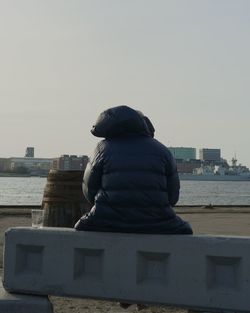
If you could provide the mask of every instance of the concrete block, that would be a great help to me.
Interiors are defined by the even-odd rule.
[[[53,310],[52,305],[48,299],[48,297],[42,296],[33,296],[17,294],[11,294],[6,291],[3,287],[2,284],[2,280],[0,276],[0,312],[3,313],[53,313]]]
[[[78,232],[72,229],[52,228],[33,229],[29,228],[12,228],[6,232],[4,263],[4,285],[9,291],[27,293],[113,300],[135,303],[163,304],[208,310],[250,312],[250,237],[210,236],[160,235],[131,234],[94,232]]]

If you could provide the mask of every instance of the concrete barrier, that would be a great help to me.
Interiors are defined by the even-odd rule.
[[[71,229],[53,228],[34,229],[30,228],[12,228],[6,232],[4,263],[4,285],[7,290],[14,292],[48,295],[104,299],[135,303],[164,304],[197,309],[244,312],[250,312],[250,237],[199,236],[169,235],[152,235],[88,232],[78,232]]]
[[[1,276],[0,279],[0,312],[3,313],[52,313],[53,311],[52,305],[48,299],[47,297],[36,296],[32,296],[16,294],[11,294],[7,292],[6,291],[3,287],[2,285]]]

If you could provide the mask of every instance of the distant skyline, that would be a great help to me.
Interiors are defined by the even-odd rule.
[[[1,42],[0,57],[0,132],[1,136],[0,157],[23,156],[27,146],[34,146],[36,157],[54,157],[64,154],[90,155],[99,139],[92,136],[90,130],[101,112],[109,107],[125,104],[141,111],[151,119],[156,129],[155,138],[168,146],[183,146],[199,148],[221,148],[222,157],[230,161],[236,153],[238,162],[250,167],[249,121],[250,113],[249,97],[250,65],[250,1],[246,0],[73,0],[0,0],[0,38]]]
[[[21,155],[9,156],[5,158],[24,158],[29,157],[36,158],[40,158],[40,156],[37,156],[35,152],[37,152],[36,151],[35,147],[25,147],[30,149],[34,148],[34,156],[30,156],[24,155],[27,153],[25,153],[27,149],[25,149],[24,154]],[[196,151],[196,159],[200,160],[200,149],[198,149],[194,147],[185,147],[181,146],[179,147],[167,146],[171,149],[170,150],[174,148],[194,148]],[[232,158],[236,158],[237,162],[237,164],[238,166],[241,162],[240,163],[236,154],[230,159],[225,159],[229,165],[232,165]],[[63,155],[73,155],[66,152],[64,154],[51,156],[47,156],[46,158],[57,158],[62,156]],[[91,154],[87,155],[86,153],[85,155],[86,155],[89,157],[91,157]],[[84,154],[80,154],[76,156],[79,156],[84,155]],[[175,155],[174,152],[171,151],[173,155]],[[2,158],[1,154],[0,157],[1,158]],[[242,164],[240,165],[244,165],[246,164]],[[219,147],[218,149],[220,149]]]

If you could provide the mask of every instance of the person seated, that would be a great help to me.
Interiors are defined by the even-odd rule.
[[[180,183],[175,160],[167,147],[154,138],[154,128],[150,120],[140,112],[124,105],[108,109],[101,113],[91,131],[94,136],[106,138],[98,143],[93,155],[86,168],[83,181],[83,194],[93,206],[90,212],[81,217],[75,226],[76,230],[136,233],[159,234],[193,234],[191,226],[176,215],[173,208],[179,198]]]
[[[83,191],[85,196],[93,206],[90,212],[84,215],[75,225],[76,230],[136,233],[169,234],[193,234],[192,230],[189,224],[176,215],[173,209],[179,198],[180,183],[175,161],[169,149],[154,138],[154,128],[150,120],[140,112],[126,106],[117,106],[101,113],[91,131],[94,136],[106,138],[99,142],[92,157],[85,170],[83,182]],[[133,304],[127,303],[120,303],[121,308],[126,309]],[[143,304],[137,304],[138,311],[148,307]]]

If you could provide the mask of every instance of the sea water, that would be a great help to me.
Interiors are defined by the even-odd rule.
[[[237,182],[227,181],[181,181],[180,199],[179,200],[178,205],[210,205],[208,204],[217,205],[250,205],[250,182],[241,181]],[[42,201],[44,189],[48,178],[32,177],[0,177],[0,205],[40,205]]]

